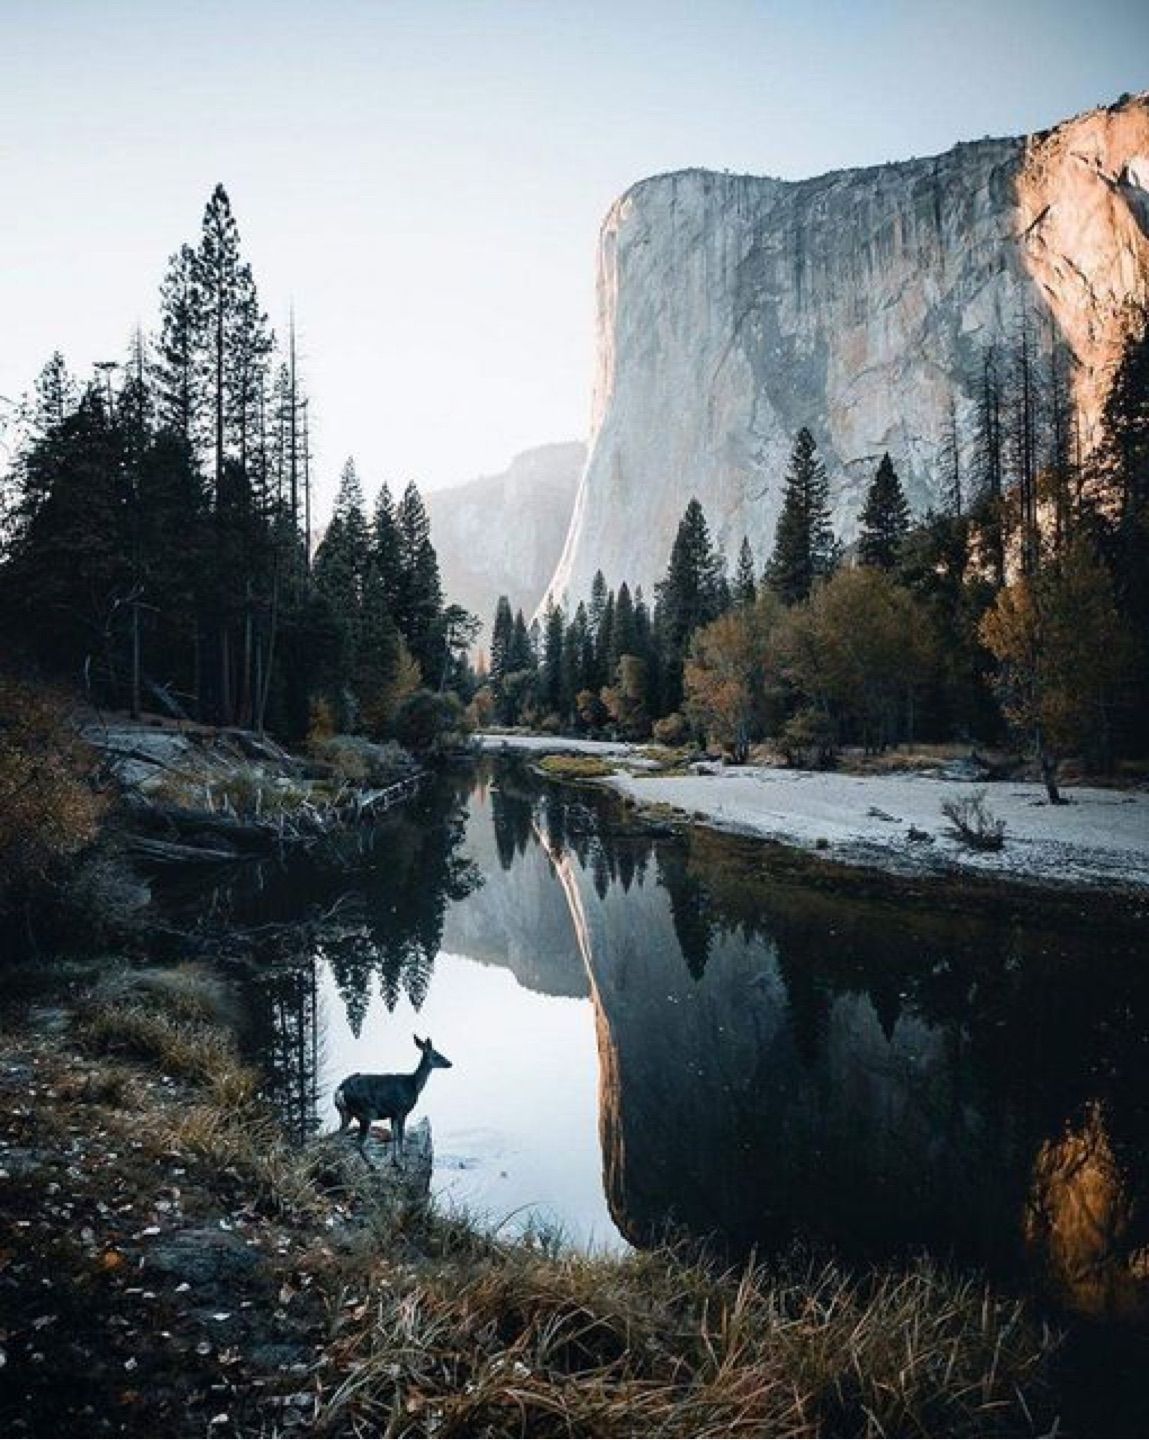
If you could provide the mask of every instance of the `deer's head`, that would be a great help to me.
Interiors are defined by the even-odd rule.
[[[431,1068],[452,1068],[452,1062],[434,1048],[431,1039],[421,1040],[416,1034],[413,1041],[420,1049]]]

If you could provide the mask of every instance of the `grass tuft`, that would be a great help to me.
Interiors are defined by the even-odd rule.
[[[538,762],[540,768],[549,775],[561,779],[585,779],[602,778],[615,773],[615,767],[598,756],[578,755],[545,755]]]
[[[323,1399],[318,1427],[323,1433],[454,1434],[610,1435],[1027,1434],[1050,1419],[1043,1401],[1052,1336],[1028,1320],[1020,1304],[997,1300],[978,1282],[956,1278],[927,1262],[859,1277],[832,1264],[816,1266],[793,1261],[726,1272],[672,1249],[616,1258],[539,1253],[524,1245],[506,1245],[457,1263],[427,1267],[401,1287],[379,1266],[352,1311],[336,1323],[333,1370],[343,1378]]]
[[[77,1038],[94,1054],[116,1054],[156,1063],[166,1073],[209,1088],[215,1103],[224,1106],[242,1106],[252,1099],[258,1086],[256,1073],[240,1061],[232,1037],[212,1024],[173,1017],[140,1001],[115,1004],[97,1002],[78,1021]]]

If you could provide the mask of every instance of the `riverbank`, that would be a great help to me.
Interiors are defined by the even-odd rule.
[[[614,772],[597,777],[643,812],[794,847],[840,865],[864,867],[903,876],[975,877],[1030,884],[1143,894],[1149,892],[1149,793],[1081,786],[1065,787],[1066,805],[1050,806],[1040,784],[1006,780],[986,784],[923,772],[859,775],[713,763],[684,772],[660,773],[642,747],[528,736],[481,736],[484,750],[537,756],[565,754],[602,759]],[[941,809],[944,803],[980,793],[1004,829],[1001,849],[974,849],[955,836]]]
[[[692,1253],[664,1250],[607,1259],[494,1239],[468,1223],[374,1189],[370,1174],[325,1143],[289,1145],[258,1098],[259,1077],[241,1063],[225,1020],[228,998],[202,971],[126,973],[66,1002],[30,1007],[0,1036],[0,1161],[6,1200],[0,1226],[0,1289],[5,1317],[0,1424],[6,1434],[246,1435],[251,1434],[590,1434],[1047,1433],[1056,1418],[1051,1376],[1057,1344],[1027,1307],[923,1261],[859,1273],[797,1257],[726,1271]]]

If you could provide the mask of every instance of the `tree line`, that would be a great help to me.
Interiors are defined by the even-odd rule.
[[[396,501],[384,485],[369,516],[352,460],[345,466],[333,520],[314,556],[309,401],[300,374],[293,318],[281,345],[267,320],[225,188],[217,185],[205,209],[198,244],[184,244],[170,259],[160,288],[158,324],[150,337],[137,328],[125,359],[100,365],[84,385],[72,377],[59,353],[47,363],[21,413],[23,435],[4,487],[0,591],[8,662],[32,673],[81,685],[93,701],[138,713],[145,709],[299,737],[311,726],[389,733],[405,703],[426,721],[444,708],[438,696],[460,672],[460,655],[476,628],[467,613],[445,605],[426,510],[414,483]]]
[[[826,764],[844,744],[875,751],[913,740],[1003,741],[1011,736],[1033,754],[1056,801],[1058,761],[1072,754],[1099,772],[1149,753],[1149,320],[1138,313],[1104,406],[1101,435],[1087,445],[1076,432],[1069,360],[1063,348],[1027,319],[1010,344],[990,347],[983,355],[971,438],[960,444],[955,406],[935,459],[944,504],[915,522],[891,456],[882,455],[866,492],[855,542],[847,548],[835,534],[828,477],[808,428],[795,436],[771,553],[761,570],[744,538],[732,570],[715,544],[697,498],[687,505],[652,606],[625,582],[613,590],[599,572],[589,598],[569,612],[552,602],[533,626],[501,599],[494,619],[489,676],[473,702],[477,720],[674,743],[699,739],[743,762],[756,742],[770,740],[789,761]]]

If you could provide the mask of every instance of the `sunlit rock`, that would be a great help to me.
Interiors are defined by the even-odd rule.
[[[879,456],[889,450],[917,510],[940,499],[940,452],[950,432],[952,398],[963,462],[971,464],[977,388],[985,345],[1012,341],[1024,312],[1042,345],[1059,338],[1073,354],[1083,438],[1089,443],[1112,366],[1131,321],[1130,304],[1149,295],[1149,95],[1142,95],[1025,139],[985,139],[930,157],[793,182],[692,170],[643,180],[614,203],[602,227],[598,259],[598,352],[589,459],[552,589],[575,598],[587,595],[594,572],[649,588],[665,567],[675,528],[690,497],[698,496],[726,554],[734,555],[744,533],[763,562],[771,547],[788,453],[799,426],[812,428],[832,479],[838,527],[848,537]]]

